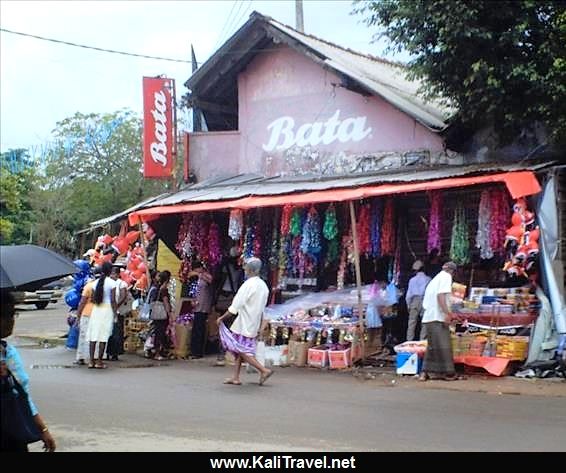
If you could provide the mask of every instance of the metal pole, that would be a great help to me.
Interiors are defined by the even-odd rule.
[[[303,1],[301,0],[295,0],[296,20],[296,29],[301,32],[304,33],[304,26],[303,5]]]
[[[365,343],[364,338],[365,318],[363,308],[361,292],[361,275],[359,257],[359,249],[357,231],[357,224],[353,200],[349,204],[354,250],[354,259],[358,302],[359,322],[361,347],[362,353],[361,355],[362,365],[365,358]]]

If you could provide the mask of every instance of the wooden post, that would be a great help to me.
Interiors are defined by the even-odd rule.
[[[361,292],[361,276],[359,256],[359,249],[357,231],[357,224],[353,200],[349,202],[352,231],[354,251],[354,258],[358,303],[359,321],[361,348],[362,352],[361,356],[362,366],[365,359],[365,342],[364,338],[365,322],[365,318],[363,308]]]
[[[141,217],[138,217],[138,226],[140,234],[140,240],[142,244],[143,252],[143,256],[144,262],[146,266],[146,273],[148,284],[147,290],[148,292],[152,282],[151,280],[150,271],[147,256],[145,238],[143,231]]]

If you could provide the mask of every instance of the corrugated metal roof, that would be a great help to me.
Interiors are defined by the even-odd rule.
[[[438,101],[426,101],[416,94],[422,82],[415,80],[407,80],[407,67],[378,58],[353,51],[298,31],[273,19],[269,19],[269,24],[327,58],[323,61],[330,67],[355,80],[369,90],[389,102],[427,127],[436,131],[440,131],[446,128],[448,118],[454,114],[455,110],[444,105]]]
[[[97,227],[101,227],[115,222],[123,219],[127,218],[128,214],[142,208],[144,208],[153,202],[166,196],[170,193],[164,193],[150,198],[149,198],[119,213],[113,215],[90,223],[90,228]]]
[[[142,206],[140,205],[138,209],[194,202],[206,202],[236,199],[251,196],[266,196],[344,188],[354,188],[372,184],[387,183],[396,183],[416,181],[425,181],[470,175],[480,173],[493,173],[524,170],[537,170],[548,164],[528,165],[520,164],[480,164],[461,166],[442,166],[426,169],[416,169],[406,168],[399,170],[354,176],[342,176],[326,177],[302,176],[291,180],[286,177],[275,177],[258,179],[257,175],[250,175],[251,181],[241,183],[245,175],[234,176],[233,180],[228,178],[215,185],[210,185],[205,188],[193,186]]]

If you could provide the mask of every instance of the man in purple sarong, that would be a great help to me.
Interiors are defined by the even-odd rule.
[[[263,312],[267,303],[269,292],[267,285],[259,276],[262,264],[259,258],[249,258],[244,265],[244,269],[247,279],[238,290],[229,308],[217,321],[219,328],[221,342],[226,350],[234,354],[235,358],[235,369],[233,377],[225,380],[224,384],[241,385],[240,376],[241,364],[245,361],[260,372],[259,386],[263,385],[274,372],[264,367],[255,357],[258,334],[262,324]],[[229,330],[222,321],[230,315],[238,315]]]

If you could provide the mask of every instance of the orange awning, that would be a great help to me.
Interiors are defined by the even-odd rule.
[[[138,223],[140,218],[143,221],[151,221],[162,215],[201,211],[207,211],[238,208],[243,209],[262,207],[282,206],[286,204],[305,205],[314,203],[347,201],[378,196],[452,188],[466,187],[475,185],[491,183],[505,183],[512,198],[517,198],[538,193],[542,189],[533,171],[517,171],[476,176],[450,178],[427,181],[369,185],[355,188],[338,188],[316,191],[266,196],[250,196],[231,200],[198,202],[146,208],[129,214],[129,221],[131,225]]]

